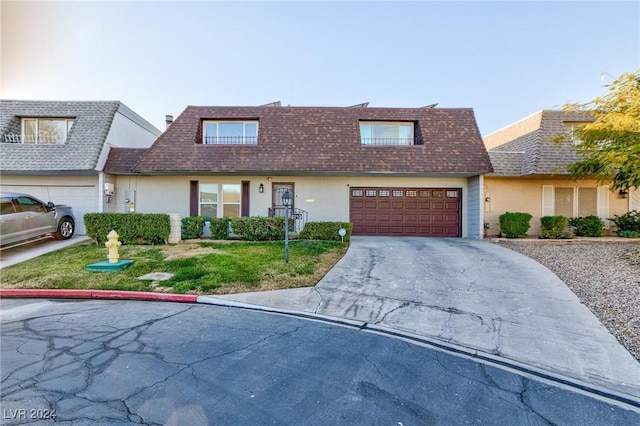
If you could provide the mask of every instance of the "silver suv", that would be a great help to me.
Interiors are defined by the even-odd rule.
[[[75,220],[71,206],[60,205],[56,206],[51,202],[45,203],[29,194],[6,192],[0,192],[0,246],[12,245],[43,237],[50,235],[57,239],[68,239],[73,236],[75,228]]]

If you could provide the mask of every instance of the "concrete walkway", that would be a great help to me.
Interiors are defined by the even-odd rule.
[[[640,398],[640,365],[556,275],[535,261],[505,248],[485,241],[455,239],[354,237],[346,255],[315,287],[267,292],[238,294],[214,297],[201,295],[197,301],[216,303],[222,300],[323,315],[353,320],[427,337],[481,351],[581,381]]]

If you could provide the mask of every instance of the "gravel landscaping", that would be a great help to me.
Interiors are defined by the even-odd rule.
[[[640,241],[622,242],[616,240],[607,242],[570,240],[563,242],[543,240],[532,241],[516,240],[499,240],[498,244],[530,257],[548,268],[558,276],[599,319],[618,340],[636,359],[640,360]]]

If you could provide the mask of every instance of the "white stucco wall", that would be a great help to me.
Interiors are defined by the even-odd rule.
[[[132,148],[146,148],[152,145],[161,132],[142,119],[126,107],[123,106],[115,113],[113,121],[97,163],[96,170],[103,170],[109,151],[111,147]]]
[[[478,221],[476,211],[472,216],[476,217],[470,230],[468,183],[468,178],[444,178],[370,177],[324,176],[203,176],[194,175],[174,176],[131,176],[121,175],[115,177],[115,195],[112,199],[112,204],[117,212],[124,212],[125,190],[136,190],[136,212],[147,213],[177,213],[182,217],[189,216],[190,196],[190,180],[197,180],[201,184],[239,184],[243,181],[250,181],[250,216],[266,216],[272,203],[272,183],[295,183],[295,207],[307,211],[309,221],[349,221],[349,188],[362,186],[383,187],[421,187],[462,188],[462,238],[477,238],[478,230],[474,231]],[[264,184],[264,193],[258,193],[259,184]],[[478,185],[474,183],[475,191]],[[477,203],[478,195],[474,197]]]

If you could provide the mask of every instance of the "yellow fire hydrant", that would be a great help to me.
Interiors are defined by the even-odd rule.
[[[115,230],[111,230],[107,237],[108,241],[104,243],[108,250],[108,257],[109,263],[117,263],[119,259],[119,255],[118,250],[122,243],[118,240],[119,236]]]

